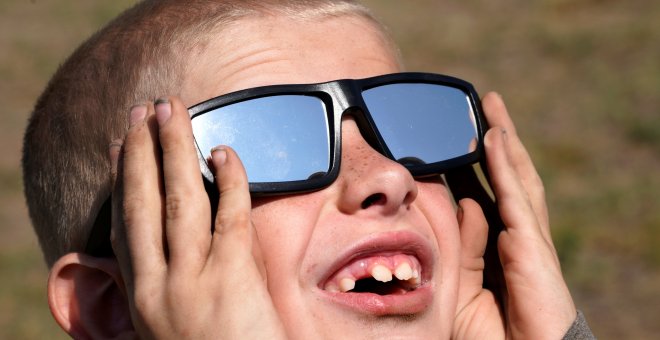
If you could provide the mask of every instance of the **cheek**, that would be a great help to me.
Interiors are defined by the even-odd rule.
[[[318,199],[309,194],[302,196],[294,196],[260,199],[254,199],[251,217],[255,228],[261,253],[264,260],[268,276],[274,278],[268,280],[269,286],[273,283],[286,281],[298,276],[297,272],[305,255],[318,218],[320,207],[317,203]]]
[[[453,310],[457,304],[460,275],[460,233],[453,200],[446,186],[440,182],[432,183],[426,182],[418,183],[418,197],[420,209],[430,225],[437,244],[436,273],[441,279],[437,282],[440,302],[444,310]]]
[[[417,181],[418,192],[417,203],[420,208],[427,217],[433,216],[437,218],[441,218],[444,222],[440,224],[455,224],[457,223],[455,211],[456,212],[454,201],[446,185],[442,179],[438,178],[437,180],[421,181]]]
[[[429,223],[435,236],[443,263],[453,263],[460,250],[460,237],[454,202],[445,184],[441,181],[435,182],[418,182],[418,206]]]
[[[300,269],[304,267],[304,261],[310,251],[310,241],[314,234],[315,228],[323,207],[322,203],[323,199],[313,194],[306,195],[259,199],[253,200],[252,220],[258,237],[258,243],[267,275],[267,287],[276,309],[285,322],[290,318],[311,311],[307,310],[305,293],[310,290],[305,284],[304,276]]]
[[[251,218],[257,234],[261,251],[267,259],[274,259],[277,263],[286,258],[286,252],[296,248],[299,242],[295,237],[300,237],[303,233],[300,229],[302,228],[299,214],[293,213],[295,208],[292,209],[292,204],[282,204],[283,199],[270,199],[266,200],[254,200]],[[293,248],[280,246],[287,243],[295,246]],[[300,232],[293,232],[295,230]]]

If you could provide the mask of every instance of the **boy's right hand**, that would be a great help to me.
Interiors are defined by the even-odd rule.
[[[266,286],[266,275],[260,258],[257,237],[250,218],[251,203],[245,171],[235,152],[227,147],[213,151],[212,160],[220,196],[214,232],[210,233],[211,209],[208,197],[204,189],[193,140],[190,120],[186,108],[179,99],[170,97],[168,101],[133,107],[130,116],[130,127],[122,146],[113,146],[110,150],[114,174],[116,179],[112,196],[113,209],[112,243],[125,283],[134,325],[141,337],[154,338],[214,338],[273,339],[286,337]]]

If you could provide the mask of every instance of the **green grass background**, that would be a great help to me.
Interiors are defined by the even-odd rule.
[[[373,0],[365,1],[390,28],[403,53],[408,69],[444,73],[470,80],[481,93],[494,89],[502,94],[546,184],[554,236],[566,276],[579,308],[583,310],[600,339],[653,339],[660,333],[660,175],[660,0],[570,0],[434,1]],[[0,339],[65,338],[48,313],[45,295],[46,270],[30,227],[23,197],[19,165],[22,134],[32,105],[59,64],[84,39],[134,1],[40,0],[3,0],[0,5],[0,139],[3,155],[0,159]]]

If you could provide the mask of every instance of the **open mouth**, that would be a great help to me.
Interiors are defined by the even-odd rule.
[[[378,254],[359,258],[353,260],[333,274],[326,282],[323,289],[330,292],[355,293],[371,293],[379,295],[405,294],[418,288],[422,284],[421,276],[422,268],[418,259],[414,255],[404,254]]]
[[[327,276],[319,282],[318,287],[326,299],[353,312],[375,316],[411,315],[423,312],[432,305],[434,293],[433,276],[433,251],[426,239],[415,233],[406,231],[398,231],[373,235],[347,248],[327,270]]]

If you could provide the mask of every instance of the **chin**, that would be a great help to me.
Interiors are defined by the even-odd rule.
[[[433,310],[427,313],[412,315],[381,315],[381,316],[347,313],[340,314],[338,310],[330,311],[323,309],[319,309],[313,312],[291,317],[289,320],[284,320],[287,329],[287,333],[290,339],[428,339],[449,339],[450,331],[447,320],[443,322],[440,315]]]

